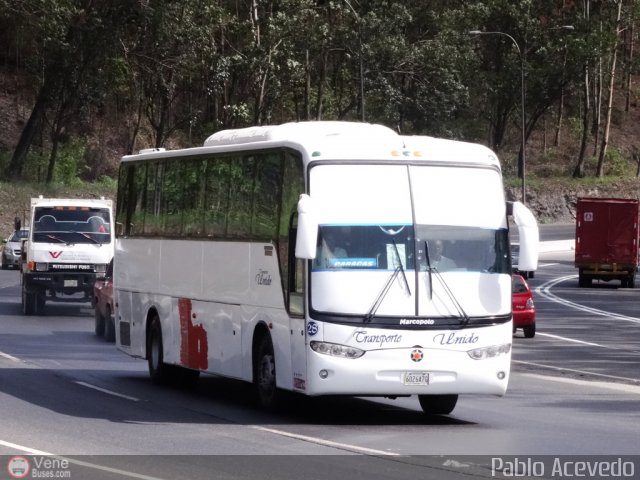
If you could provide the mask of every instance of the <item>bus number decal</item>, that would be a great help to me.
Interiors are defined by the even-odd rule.
[[[178,299],[178,305],[180,321],[181,340],[180,353],[180,360],[182,365],[188,368],[204,370],[208,369],[208,343],[207,334],[202,325],[193,325],[192,320],[192,303],[190,299],[184,298]]]
[[[310,336],[315,336],[318,332],[319,328],[317,323],[313,321],[309,321],[307,325],[307,334]]]

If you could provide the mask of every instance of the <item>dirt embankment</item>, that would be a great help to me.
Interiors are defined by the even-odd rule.
[[[640,198],[640,179],[628,179],[616,181],[610,181],[601,185],[576,184],[568,185],[551,179],[547,181],[538,180],[535,185],[526,189],[526,204],[534,213],[539,223],[545,224],[554,223],[573,223],[575,219],[577,198],[582,197],[623,198]],[[506,192],[507,200],[521,200],[521,187],[507,187]]]

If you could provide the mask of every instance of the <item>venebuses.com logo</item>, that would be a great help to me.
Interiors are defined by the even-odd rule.
[[[26,478],[30,471],[31,467],[28,459],[22,456],[14,456],[9,459],[7,466],[7,470],[10,476],[13,478],[19,479]]]
[[[69,460],[62,458],[43,456],[36,456],[29,458],[22,456],[14,456],[9,458],[7,465],[7,471],[11,478],[15,479],[34,478],[71,478],[70,465]]]

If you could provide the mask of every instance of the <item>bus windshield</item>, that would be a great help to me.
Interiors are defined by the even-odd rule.
[[[318,238],[316,258],[312,260],[311,305],[314,312],[348,316],[341,321],[348,321],[349,314],[357,317],[352,320],[358,322],[358,315],[371,315],[373,304],[379,305],[379,313],[384,316],[386,311],[401,312],[402,317],[420,316],[416,309],[416,303],[428,308],[435,281],[428,273],[456,274],[455,280],[451,277],[445,281],[454,297],[467,298],[466,289],[476,284],[479,275],[509,274],[511,268],[507,230],[445,225],[411,225],[387,224],[383,225],[320,225]],[[436,297],[448,296],[436,285]],[[443,315],[456,315],[448,310]]]
[[[414,228],[409,225],[368,225],[348,226],[324,225],[319,228],[317,253],[312,267],[314,271],[325,270],[348,269],[354,270],[359,269],[394,270],[400,263],[404,269],[414,269]]]
[[[448,271],[452,270],[470,272],[509,273],[511,268],[508,241],[508,233],[506,229],[500,229],[496,230],[474,227],[418,225],[416,229],[416,248],[419,266],[419,270],[424,271],[430,267],[439,271]]]

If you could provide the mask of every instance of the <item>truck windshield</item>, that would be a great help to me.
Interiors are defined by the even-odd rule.
[[[34,212],[33,233],[33,242],[50,243],[54,237],[56,242],[66,242],[70,244],[85,243],[92,243],[103,244],[111,242],[111,226],[109,210],[105,208],[73,207],[37,207]]]

